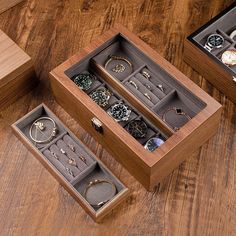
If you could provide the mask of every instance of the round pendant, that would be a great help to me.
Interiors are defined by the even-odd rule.
[[[100,88],[98,89],[91,94],[90,96],[94,102],[96,102],[99,106],[104,107],[109,104],[108,103],[108,102],[111,96],[111,92],[105,88]]]
[[[156,137],[149,139],[145,145],[144,148],[151,152],[152,152],[162,145],[164,142],[164,140],[160,138]]]
[[[223,53],[221,59],[224,64],[231,66],[236,65],[236,50],[234,49],[230,49],[232,50],[228,50]]]
[[[147,125],[144,121],[140,120],[134,120],[132,121],[128,124],[126,128],[129,133],[135,138],[137,139],[138,138],[143,138],[147,135],[147,131],[148,129]]]
[[[90,89],[91,86],[93,82],[94,76],[91,74],[78,74],[72,78],[75,84],[81,89],[85,91],[89,89]]]

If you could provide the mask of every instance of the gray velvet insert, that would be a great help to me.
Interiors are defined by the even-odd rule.
[[[85,190],[88,185],[90,182],[96,180],[94,179],[101,180],[107,180],[112,182],[115,186],[117,191],[115,192],[120,193],[123,189],[123,185],[118,181],[116,177],[110,175],[100,164],[96,164],[92,172],[84,177],[82,181],[80,181],[74,185],[75,189],[85,198]],[[109,196],[110,190],[109,192],[110,188],[111,187],[107,188],[107,185],[101,184],[97,184],[99,185],[94,185],[90,190],[94,191],[94,194],[89,194],[89,199],[87,200],[98,203],[103,201],[104,200],[104,196]],[[94,207],[94,210],[98,210],[99,208]]]
[[[100,178],[106,179],[113,182],[115,185],[118,193],[122,191],[125,187],[111,172],[106,169],[103,165],[91,151],[87,149],[75,135],[67,129],[59,119],[44,105],[40,105],[17,122],[15,124],[21,134],[25,136],[29,141],[28,131],[27,127],[28,127],[38,118],[42,116],[47,116],[52,118],[56,123],[59,130],[58,136],[49,143],[43,148],[38,150],[38,151],[42,153],[44,157],[60,174],[64,176],[67,181],[71,184],[83,195],[84,190],[88,183],[88,180],[92,180]],[[107,188],[97,188],[93,197],[99,199],[106,189]],[[70,159],[76,162],[77,166],[71,165],[69,162]],[[74,176],[71,175],[66,169],[66,167],[70,169]],[[83,157],[82,159],[79,157]]]

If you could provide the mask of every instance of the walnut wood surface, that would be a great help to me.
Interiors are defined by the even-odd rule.
[[[0,15],[0,27],[25,50],[33,59],[41,84],[31,93],[0,113],[0,229],[1,235],[182,235],[235,235],[236,208],[235,191],[236,129],[236,110],[235,105],[188,66],[183,60],[182,52],[184,38],[200,26],[233,2],[232,0],[210,1],[195,0],[149,1],[138,0],[128,1],[84,1],[70,0],[66,1],[48,0],[28,0]],[[216,136],[208,142],[189,159],[162,181],[154,193],[149,193],[119,164],[99,145],[59,106],[55,102],[49,90],[48,72],[57,66],[113,25],[116,22],[120,22],[139,36],[168,60],[216,99],[224,105],[220,128]],[[133,190],[132,197],[113,211],[100,226],[95,223],[32,155],[14,135],[10,125],[29,111],[41,103],[45,102],[59,117],[73,131],[80,137],[123,182]]]
[[[0,0],[0,13],[4,12],[5,11],[14,6],[23,1],[24,0]]]

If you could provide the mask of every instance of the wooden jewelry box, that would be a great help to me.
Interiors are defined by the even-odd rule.
[[[36,78],[32,61],[30,57],[16,44],[2,31],[0,29],[0,109],[4,108],[15,101],[19,98],[27,93],[32,90],[37,83],[37,79]]]
[[[161,179],[166,176],[213,135],[217,130],[222,106],[141,40],[122,26],[118,25],[101,36],[89,46],[83,49],[65,62],[50,72],[51,86],[56,99],[61,106],[70,114],[100,143],[148,190],[152,190]],[[100,106],[90,97],[98,92],[100,88],[109,90],[112,95],[104,108]],[[90,87],[86,89],[79,84],[80,88],[74,83],[85,75],[90,76],[92,82]],[[124,103],[131,111],[128,120],[118,122],[113,118],[124,114]],[[154,146],[158,148],[151,152],[146,149]],[[157,143],[159,138],[165,142],[161,146]],[[146,125],[146,129],[143,128],[143,121]],[[140,134],[146,133],[141,139]]]
[[[85,145],[69,130],[66,127],[43,103],[37,107],[22,118],[12,125],[14,132],[27,148],[44,166],[85,210],[96,222],[100,222],[104,216],[108,214],[109,212],[129,195],[129,189],[125,187]],[[46,142],[40,144],[38,140]],[[90,196],[88,196],[88,191],[90,191]],[[105,197],[107,201],[102,201]],[[46,141],[47,137],[51,137]],[[54,135],[52,135],[55,129]]]
[[[184,60],[207,79],[213,85],[235,103],[236,103],[236,2],[229,7],[193,33],[185,39],[184,52]]]

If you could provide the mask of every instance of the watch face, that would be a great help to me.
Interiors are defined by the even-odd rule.
[[[105,88],[100,88],[93,92],[90,96],[92,99],[92,100],[96,102],[99,106],[104,107],[107,105],[111,95],[110,91]]]
[[[151,152],[152,152],[162,145],[164,142],[164,140],[160,138],[155,137],[150,139],[149,139],[145,145],[145,149],[146,149]]]
[[[76,85],[80,87],[79,88],[86,91],[86,90],[90,89],[91,86],[93,82],[94,76],[91,74],[77,74],[77,75],[73,77],[73,80]]]
[[[221,35],[217,34],[213,34],[209,36],[207,40],[207,44],[211,47],[217,47],[215,48],[221,47],[224,42],[224,39]]]
[[[119,104],[116,104],[112,106],[110,111],[109,113],[115,120],[120,121],[127,121],[129,118],[131,111],[127,106],[121,103],[117,103]]]
[[[135,138],[143,138],[145,137],[147,133],[147,128],[148,130],[146,123],[144,121],[140,120],[133,120],[135,121],[131,121],[127,126],[127,128],[126,128],[129,133]]]

